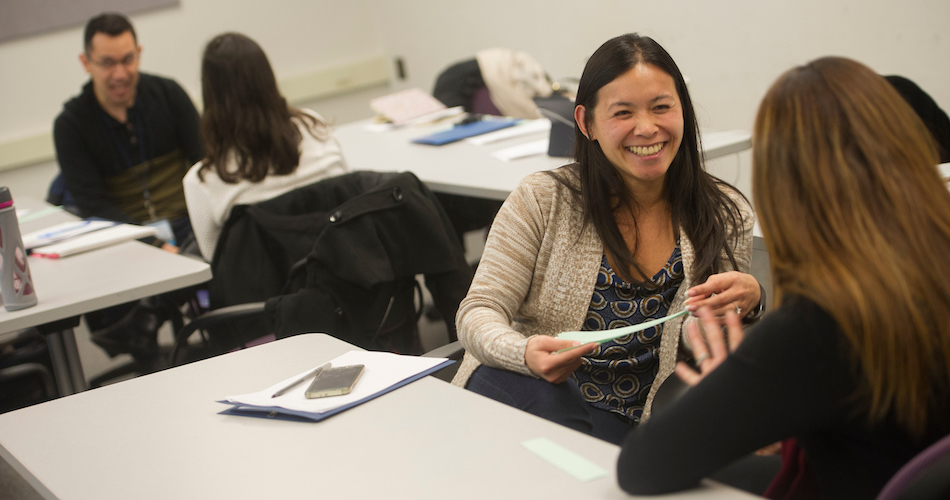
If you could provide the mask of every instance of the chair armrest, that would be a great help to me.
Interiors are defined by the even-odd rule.
[[[253,303],[241,304],[225,307],[207,312],[196,318],[183,327],[175,336],[175,344],[171,354],[170,363],[172,366],[176,366],[177,355],[182,345],[186,344],[188,339],[196,330],[230,322],[236,320],[261,315],[265,313],[265,302],[255,302]]]
[[[429,351],[423,354],[424,357],[446,358],[458,361],[461,360],[464,354],[464,347],[457,341],[455,341]]]
[[[456,361],[449,366],[443,368],[430,375],[446,382],[451,382],[457,372],[464,354],[464,348],[458,340],[450,343],[426,352],[422,356],[426,357],[443,358],[447,358]]]
[[[55,398],[60,395],[54,383],[52,375],[47,367],[43,364],[32,362],[23,363],[0,369],[0,380],[6,381],[28,376],[33,375],[39,377],[43,386],[47,400]]]

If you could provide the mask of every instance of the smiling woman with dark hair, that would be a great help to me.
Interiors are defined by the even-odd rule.
[[[753,219],[748,202],[738,191],[708,174],[703,167],[695,117],[684,79],[669,54],[652,39],[632,34],[610,39],[592,55],[580,80],[576,104],[576,162],[556,170],[529,175],[508,198],[494,221],[471,288],[459,309],[457,324],[466,355],[453,383],[537,415],[615,443],[640,421],[648,418],[655,391],[672,372],[679,356],[690,357],[689,348],[681,343],[683,317],[600,345],[590,344],[562,352],[574,343],[552,337],[564,331],[612,329],[641,323],[700,306],[736,311],[751,319],[761,304],[761,288],[749,272]]]
[[[184,180],[185,195],[193,229],[202,255],[209,260],[213,257],[218,237],[232,207],[238,204],[251,204],[273,198],[294,189],[347,171],[338,142],[331,137],[327,124],[315,112],[290,107],[279,92],[274,74],[263,50],[251,38],[235,33],[226,33],[213,38],[206,47],[202,64],[202,86],[205,110],[201,118],[206,157],[189,171]]]

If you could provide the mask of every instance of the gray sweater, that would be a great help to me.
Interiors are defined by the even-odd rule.
[[[580,330],[589,307],[598,270],[604,251],[603,245],[592,225],[583,226],[583,212],[575,205],[571,191],[543,171],[526,177],[507,199],[494,221],[472,285],[457,314],[458,337],[466,352],[453,384],[464,387],[472,373],[481,364],[530,376],[535,376],[527,367],[524,356],[528,338],[535,335],[555,335],[561,332]],[[659,371],[645,405],[643,419],[648,419],[654,395],[664,380],[673,372],[685,330],[682,316],[667,323],[661,340]],[[743,223],[742,228],[727,228],[729,241],[736,241],[734,255],[740,272],[750,272],[754,217],[747,201],[737,192],[725,188],[725,192],[739,205]],[[680,233],[680,242],[685,278],[672,303],[670,312],[682,311],[687,290],[695,284],[691,282],[695,254],[694,247],[685,234]],[[723,269],[732,269],[723,251]],[[562,167],[561,173],[570,178],[571,174]]]

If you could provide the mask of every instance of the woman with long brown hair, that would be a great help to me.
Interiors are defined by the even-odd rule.
[[[200,251],[206,259],[212,260],[221,230],[234,205],[255,203],[273,198],[294,189],[347,171],[339,145],[330,134],[329,127],[321,117],[312,111],[290,107],[279,91],[274,74],[266,55],[259,45],[247,36],[237,33],[223,33],[207,43],[202,62],[202,86],[204,103],[201,124],[206,156],[189,171],[183,181],[188,211]]]
[[[874,498],[899,467],[931,443],[950,432],[950,250],[950,194],[937,173],[937,149],[927,129],[898,93],[879,75],[857,62],[842,58],[823,58],[786,72],[769,90],[758,111],[754,134],[754,190],[756,206],[769,253],[778,306],[742,341],[741,325],[727,315],[730,356],[714,320],[706,325],[708,346],[696,334],[694,352],[711,353],[697,373],[682,365],[677,370],[689,383],[701,382],[661,415],[627,437],[617,466],[621,487],[636,494],[660,493],[691,487],[703,477],[768,444],[794,437],[805,459],[789,492],[796,498]]]
[[[656,319],[701,305],[740,312],[750,319],[763,299],[759,283],[749,274],[753,220],[749,204],[738,191],[704,171],[696,119],[684,78],[669,54],[651,38],[630,34],[609,39],[590,58],[580,80],[575,109],[576,163],[559,169],[528,176],[506,201],[494,221],[472,285],[457,314],[460,341],[467,350],[454,382],[478,393],[617,444],[639,421],[648,417],[656,390],[672,372],[679,356],[689,357],[689,347],[681,344],[683,317],[599,345],[591,344],[565,351],[573,342],[552,337],[564,331],[612,329]]]

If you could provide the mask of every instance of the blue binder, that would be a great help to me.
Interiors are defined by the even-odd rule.
[[[411,142],[415,143],[440,146],[461,140],[470,137],[480,135],[513,126],[518,123],[518,120],[483,120],[464,124],[458,125],[449,130],[440,132],[427,136],[415,139]]]

